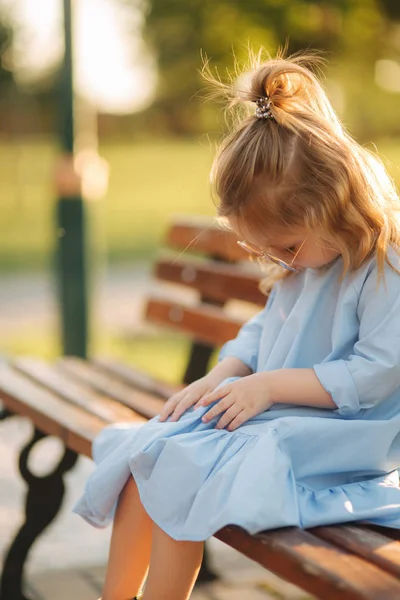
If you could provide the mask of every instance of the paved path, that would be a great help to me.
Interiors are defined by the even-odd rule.
[[[0,330],[2,336],[10,335],[15,331],[22,328],[28,328],[32,325],[46,329],[53,327],[57,320],[57,292],[54,280],[49,273],[40,273],[24,275],[6,275],[0,276]],[[134,310],[136,301],[140,299],[149,287],[150,267],[144,264],[131,267],[122,267],[96,274],[92,283],[92,294],[96,301],[92,303],[95,320],[97,317],[106,328],[120,328],[127,325],[139,325],[140,314]]]

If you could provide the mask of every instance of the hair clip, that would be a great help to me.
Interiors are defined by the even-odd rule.
[[[270,100],[268,96],[264,96],[266,97],[261,97],[256,101],[255,102],[257,107],[256,110],[255,114],[257,118],[265,119],[274,118],[273,116],[270,108],[271,104]]]

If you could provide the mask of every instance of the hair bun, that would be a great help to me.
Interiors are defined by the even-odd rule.
[[[310,126],[310,122],[317,123],[323,130],[327,127],[337,135],[343,137],[343,130],[339,120],[329,101],[323,88],[313,70],[319,71],[325,60],[317,51],[299,52],[287,57],[284,49],[278,52],[275,58],[264,59],[262,51],[250,54],[248,67],[241,74],[237,64],[234,70],[235,75],[226,83],[222,81],[217,72],[212,74],[207,58],[203,68],[203,76],[212,86],[209,96],[213,98],[223,97],[227,113],[236,108],[232,113],[233,121],[242,122],[243,114],[257,118],[254,104],[261,98],[267,98],[272,119],[299,135],[316,134],[316,128]]]
[[[328,100],[324,103],[318,102],[318,98],[325,95],[317,78],[311,70],[310,66],[318,67],[323,62],[322,58],[315,54],[305,54],[301,53],[285,59],[280,57],[263,62],[259,62],[251,71],[248,91],[244,95],[244,99],[255,102],[261,97],[267,97],[271,104],[271,113],[278,122],[285,123],[287,113],[303,114],[310,111],[319,113],[326,116],[331,116],[331,110]]]

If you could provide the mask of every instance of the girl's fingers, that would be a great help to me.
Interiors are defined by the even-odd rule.
[[[222,386],[222,387],[210,393],[205,395],[200,401],[200,405],[205,406],[207,406],[218,400],[220,400],[229,394],[231,390],[230,386]]]
[[[171,417],[170,421],[176,421],[192,406],[199,400],[199,393],[194,394],[193,392],[185,396],[176,406]]]
[[[210,421],[216,416],[222,412],[226,411],[232,405],[233,401],[234,400],[228,397],[221,400],[201,418],[203,422],[208,422]]]
[[[250,418],[248,414],[247,414],[245,410],[242,410],[232,421],[228,427],[227,426],[228,431],[232,431],[236,429]]]
[[[181,394],[176,394],[167,400],[165,404],[160,413],[160,415],[159,420],[162,421],[166,420],[170,414],[174,411],[176,406],[179,402],[181,399]]]
[[[193,405],[193,400],[189,399],[185,399],[185,400],[180,402],[176,407],[171,416],[170,422],[171,421],[177,421],[186,411],[189,407]]]
[[[237,406],[236,404],[233,404],[225,413],[218,422],[216,426],[216,429],[224,429],[228,424],[232,422],[235,418],[242,410],[242,408]]]
[[[207,386],[196,386],[195,383],[182,390],[170,398],[165,404],[160,414],[159,419],[161,422],[167,420],[170,416],[170,421],[177,421],[193,404],[195,409],[201,406],[207,406],[212,403],[225,397],[230,391],[230,386],[224,386],[215,391],[211,391],[204,388]]]
[[[206,390],[208,391],[203,392],[197,402],[194,406],[194,409],[196,409],[202,406],[203,406],[203,399],[206,398],[209,393],[211,393],[210,390]]]

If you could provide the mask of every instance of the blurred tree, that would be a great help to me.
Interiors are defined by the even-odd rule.
[[[397,17],[400,10],[400,0],[248,0],[192,0],[189,6],[186,0],[151,0],[146,17],[145,35],[157,58],[159,69],[159,82],[156,100],[149,110],[149,124],[165,132],[176,134],[192,134],[215,128],[215,109],[204,103],[198,91],[204,86],[198,71],[201,67],[200,48],[206,53],[222,74],[227,67],[231,70],[233,50],[239,61],[245,61],[248,45],[255,49],[262,46],[273,52],[287,41],[289,53],[306,48],[315,48],[328,51],[329,70],[339,63],[344,72],[336,69],[335,76],[349,86],[350,96],[362,94],[362,85],[373,85],[375,61],[382,57],[389,41],[385,39],[385,22]],[[369,100],[368,119],[363,118],[363,111],[357,115],[357,107],[351,106],[349,112],[355,129],[368,134],[376,118],[373,114],[376,104]]]
[[[11,55],[12,33],[12,28],[0,20],[0,98],[9,92],[10,87],[14,87],[14,80],[12,70]]]
[[[384,11],[390,19],[399,20],[400,20],[400,4],[399,0],[379,0],[379,4],[380,4]]]
[[[13,136],[34,132],[36,133],[46,131],[53,128],[53,115],[56,100],[55,96],[54,79],[57,75],[56,73],[47,74],[43,79],[28,87],[20,85],[15,76],[15,66],[13,60],[13,44],[15,36],[15,29],[18,25],[16,21],[12,19],[12,6],[0,2],[0,105],[3,109],[0,113],[0,133],[4,132]]]
[[[334,0],[323,2],[304,0],[253,0],[246,2],[239,0],[195,0],[190,3],[190,11],[185,0],[151,0],[146,23],[146,37],[158,57],[159,71],[159,86],[157,99],[151,110],[158,123],[173,133],[192,133],[202,129],[204,124],[198,119],[199,111],[206,112],[199,97],[194,96],[202,85],[200,76],[196,76],[196,70],[201,67],[200,48],[212,58],[212,63],[222,71],[232,63],[232,50],[240,60],[246,60],[248,42],[255,48],[261,45],[269,49],[274,49],[287,41],[290,53],[305,47],[334,50],[341,41],[343,15],[348,9],[348,2],[344,0]]]
[[[398,118],[398,96],[377,84],[375,80],[376,63],[382,58],[399,63],[400,43],[400,0],[189,0],[111,0],[125,6],[124,21],[136,41],[141,34],[142,22],[138,15],[143,14],[145,21],[145,39],[158,64],[158,86],[156,100],[145,113],[126,117],[121,131],[141,129],[159,134],[190,135],[221,130],[221,125],[216,118],[215,103],[204,103],[201,92],[205,85],[199,73],[202,65],[200,51],[204,51],[223,76],[226,68],[232,69],[234,52],[239,61],[245,62],[248,45],[257,50],[261,45],[272,52],[287,42],[289,53],[306,48],[315,48],[327,51],[328,64],[326,70],[334,101],[354,133],[366,139],[376,135],[400,133],[400,122]],[[0,1],[0,103],[5,100],[16,117],[9,119],[5,110],[0,118],[0,129],[29,130],[33,126],[46,131],[53,129],[59,65],[55,65],[32,85],[17,88],[13,78],[10,45],[12,41],[11,20],[3,19]],[[25,117],[25,122],[18,116],[22,111]]]

